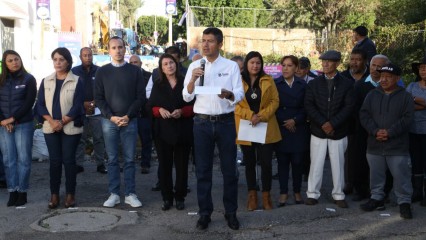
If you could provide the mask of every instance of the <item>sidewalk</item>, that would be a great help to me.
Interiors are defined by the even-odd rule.
[[[330,170],[327,162],[323,184],[323,193],[317,206],[291,205],[269,211],[260,211],[249,212],[245,210],[247,193],[245,184],[244,167],[240,166],[239,195],[239,210],[238,215],[241,225],[240,230],[234,231],[228,228],[223,216],[222,191],[222,180],[219,166],[215,163],[213,176],[214,180],[212,193],[215,207],[211,223],[206,231],[200,231],[195,228],[197,219],[196,178],[191,164],[189,174],[189,186],[192,191],[188,195],[185,203],[186,209],[180,212],[174,208],[165,212],[161,210],[162,201],[160,192],[152,192],[151,188],[157,180],[156,172],[158,163],[153,161],[150,174],[141,175],[138,161],[136,175],[136,191],[143,204],[142,208],[134,209],[125,204],[123,195],[121,203],[113,209],[102,208],[102,204],[108,198],[107,185],[107,175],[97,174],[95,164],[89,161],[85,162],[85,171],[77,176],[77,209],[63,209],[63,201],[59,210],[48,210],[47,205],[50,197],[48,163],[34,161],[32,167],[28,202],[22,210],[5,206],[9,195],[5,189],[0,189],[0,239],[41,239],[45,240],[90,239],[98,240],[119,239],[286,239],[426,239],[426,209],[417,203],[413,205],[414,220],[402,220],[399,216],[399,208],[388,205],[386,211],[365,213],[359,209],[359,202],[350,202],[351,196],[347,197],[349,209],[339,209],[332,202],[330,195],[332,187]],[[274,180],[272,196],[275,205],[279,196],[278,181]],[[301,187],[305,198],[306,182]],[[63,199],[64,184],[62,184],[61,195]],[[52,229],[60,229],[55,232],[51,232]]]

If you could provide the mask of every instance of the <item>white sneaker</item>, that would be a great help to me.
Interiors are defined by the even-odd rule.
[[[130,206],[135,208],[143,206],[142,205],[142,203],[140,202],[135,194],[132,193],[130,194],[129,195],[125,197],[125,203],[130,205]]]
[[[108,199],[108,200],[104,202],[103,206],[106,207],[107,207],[111,208],[120,203],[120,198],[117,194],[111,193],[111,194]]]

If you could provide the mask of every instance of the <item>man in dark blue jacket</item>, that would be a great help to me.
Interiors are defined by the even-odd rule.
[[[82,79],[84,84],[85,92],[84,108],[86,113],[86,117],[84,123],[84,130],[76,154],[76,161],[79,163],[77,167],[79,173],[84,171],[82,164],[84,161],[85,151],[85,147],[88,140],[89,134],[91,134],[93,139],[93,144],[94,154],[97,166],[97,172],[104,174],[108,173],[107,172],[104,162],[104,158],[105,146],[102,132],[101,117],[99,109],[96,106],[94,100],[94,88],[95,74],[99,67],[93,64],[93,58],[92,49],[85,47],[80,50],[80,57],[82,64],[71,69],[71,71]]]
[[[389,169],[394,179],[394,189],[400,209],[400,216],[405,219],[412,219],[411,206],[411,197],[413,191],[411,181],[411,163],[409,153],[409,129],[413,119],[414,109],[414,102],[411,95],[402,88],[396,85],[401,75],[401,69],[397,66],[393,64],[389,64],[381,68],[380,86],[370,92],[367,96],[363,104],[359,114],[361,123],[368,133],[367,159],[370,169],[370,179],[371,199],[366,203],[361,205],[361,209],[365,211],[381,210],[385,210],[384,201],[385,194],[384,189],[386,177],[386,170]]]
[[[369,38],[368,37],[368,29],[364,26],[359,26],[354,29],[353,30],[353,40],[356,44],[353,49],[360,49],[364,50],[367,54],[367,63],[369,64],[373,56],[377,54],[376,46],[375,45],[373,41]]]
[[[343,208],[347,208],[348,206],[345,200],[345,194],[343,193],[344,177],[344,155],[347,145],[348,119],[352,113],[354,104],[353,93],[353,82],[340,74],[337,70],[341,57],[341,53],[334,50],[329,50],[321,55],[322,65],[324,74],[309,82],[306,90],[305,99],[305,107],[311,126],[311,143],[310,147],[311,165],[309,174],[307,194],[308,198],[305,203],[308,205],[314,205],[318,203],[323,174],[324,161],[328,150],[331,164],[333,183],[334,187],[332,191],[332,196],[337,206]]]

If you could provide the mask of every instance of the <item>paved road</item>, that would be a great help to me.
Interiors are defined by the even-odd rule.
[[[45,240],[90,239],[96,240],[121,239],[283,239],[426,239],[426,208],[414,203],[414,220],[402,220],[399,216],[399,208],[387,203],[386,211],[366,213],[359,210],[359,203],[348,201],[350,207],[346,209],[338,209],[332,202],[330,195],[332,186],[329,166],[326,166],[321,201],[317,206],[291,205],[269,211],[259,211],[249,212],[245,210],[246,194],[244,167],[240,167],[239,196],[239,210],[238,214],[241,224],[241,229],[237,231],[229,230],[223,217],[223,206],[221,202],[222,184],[219,166],[215,165],[213,192],[215,207],[211,223],[207,231],[199,231],[195,227],[198,216],[190,214],[197,211],[195,172],[190,170],[190,187],[193,191],[187,195],[186,210],[178,211],[173,208],[166,212],[161,211],[161,197],[159,192],[151,192],[151,186],[156,182],[156,161],[150,174],[143,175],[137,172],[137,194],[143,202],[144,207],[135,210],[122,203],[113,210],[102,208],[102,203],[107,197],[107,176],[97,173],[94,162],[85,162],[86,171],[78,176],[77,196],[78,210],[61,209],[52,211],[46,207],[50,196],[49,190],[48,163],[44,162],[32,162],[31,188],[28,194],[29,202],[23,210],[5,206],[9,195],[4,189],[0,190],[0,239],[41,239]],[[54,232],[36,230],[29,225],[34,224],[44,226],[43,219],[47,216],[57,216],[54,221],[65,230],[72,229],[72,224],[80,224],[77,231],[60,231]],[[112,215],[120,221],[129,220],[122,225],[109,225],[99,229],[98,223],[107,221]],[[278,182],[274,180],[272,196],[275,203],[279,196]],[[91,215],[87,218],[82,218],[81,212],[101,215]],[[301,190],[306,191],[306,182]],[[89,220],[99,219],[94,222]]]

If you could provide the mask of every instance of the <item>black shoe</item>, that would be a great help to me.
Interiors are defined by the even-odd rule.
[[[352,201],[354,201],[358,202],[363,200],[369,198],[369,194],[363,194],[357,193],[352,197]]]
[[[207,229],[208,225],[211,221],[211,220],[210,216],[206,215],[202,215],[197,222],[196,227],[197,229],[202,230]]]
[[[157,183],[150,189],[153,191],[160,191],[161,189],[160,188],[160,184],[158,180]]]
[[[348,205],[346,201],[344,200],[335,200],[334,202],[338,207],[343,208],[348,208]]]
[[[426,205],[426,198],[423,198],[423,199],[420,203],[421,206],[425,207]]]
[[[173,201],[169,201],[167,200],[165,201],[164,201],[161,209],[164,211],[166,211],[170,209],[173,205]]]
[[[10,206],[15,206],[16,203],[18,199],[18,192],[16,191],[12,192],[10,192],[9,199],[7,203],[8,208]]]
[[[229,229],[230,227],[233,230],[238,230],[240,225],[235,213],[233,214],[225,214],[225,218],[227,221]]]
[[[318,204],[318,200],[313,198],[307,198],[305,202],[305,205],[314,205]]]
[[[77,174],[80,173],[84,172],[84,167],[80,165],[77,165]]]
[[[7,188],[7,184],[5,180],[1,180],[0,183],[0,188],[3,189]]]
[[[148,167],[141,167],[141,174],[149,174],[150,170],[150,168]]]
[[[372,211],[377,210],[381,211],[386,209],[385,208],[384,201],[380,201],[373,199],[369,199],[368,202],[365,203],[360,205],[360,208],[365,211],[369,212]]]
[[[104,174],[107,174],[108,172],[105,166],[105,165],[102,164],[102,165],[97,166],[97,172]]]
[[[272,179],[274,180],[278,180],[279,178],[279,176],[277,172],[275,175],[272,175]]]
[[[18,198],[15,204],[15,206],[21,206],[26,204],[27,202],[27,193],[25,192],[18,192]]]
[[[176,201],[176,209],[179,210],[184,210],[185,206],[184,201]]]
[[[413,215],[412,217],[411,205],[408,203],[403,203],[399,205],[400,209],[400,214],[401,218],[408,219],[412,219]]]

